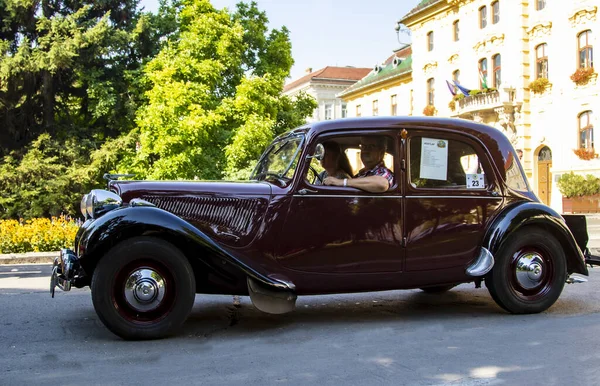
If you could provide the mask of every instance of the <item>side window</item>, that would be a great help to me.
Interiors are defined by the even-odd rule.
[[[325,152],[324,156],[322,160],[312,159],[306,174],[305,179],[309,184],[320,185],[323,179],[328,176],[336,177],[341,179],[346,178],[357,178],[360,173],[364,174],[370,170],[380,166],[382,161],[384,167],[394,173],[394,156],[395,150],[393,137],[384,135],[369,135],[360,136],[342,136],[328,137],[318,142],[324,146]]]
[[[487,188],[487,182],[484,171],[476,151],[469,144],[453,139],[437,138],[433,137],[415,137],[410,139],[409,146],[409,175],[411,186],[417,188],[461,189],[469,190]]]

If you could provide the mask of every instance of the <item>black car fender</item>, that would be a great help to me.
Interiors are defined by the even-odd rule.
[[[549,207],[540,203],[534,202],[521,202],[507,207],[499,214],[494,219],[486,231],[482,244],[487,249],[494,255],[498,253],[509,236],[510,236],[529,226],[535,226],[544,229],[557,239],[563,248],[567,261],[567,269],[569,274],[574,273],[589,275],[585,262],[583,254],[576,242],[573,235],[567,226],[563,218],[555,211]]]
[[[140,206],[138,207],[123,207],[113,210],[94,220],[88,220],[80,229],[76,237],[75,247],[81,264],[87,275],[91,277],[97,263],[112,247],[129,238],[139,236],[151,236],[165,239],[181,249],[190,261],[194,259],[199,260],[206,265],[214,267],[216,262],[229,264],[238,269],[245,275],[275,290],[293,290],[289,284],[266,276],[258,272],[224,249],[203,232],[188,222],[167,211],[152,206]],[[191,249],[203,251],[203,253],[185,253]]]

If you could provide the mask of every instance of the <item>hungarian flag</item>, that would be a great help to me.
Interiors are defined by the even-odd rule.
[[[480,69],[479,71],[479,75],[481,83],[481,88],[483,89],[487,89],[488,87],[487,85],[486,78],[481,71]]]

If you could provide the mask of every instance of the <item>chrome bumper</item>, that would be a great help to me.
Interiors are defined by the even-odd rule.
[[[59,256],[55,258],[50,281],[50,292],[52,297],[54,297],[55,289],[57,287],[64,291],[70,291],[72,284],[80,270],[80,266],[78,258],[74,252],[69,249],[62,249]]]

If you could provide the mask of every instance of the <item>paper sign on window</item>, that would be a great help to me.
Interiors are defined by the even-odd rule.
[[[422,138],[421,145],[420,177],[424,179],[443,180],[447,180],[448,152],[448,141],[444,140],[428,138]]]
[[[480,189],[485,188],[484,175],[485,174],[466,174],[466,178],[467,186],[468,189]]]

